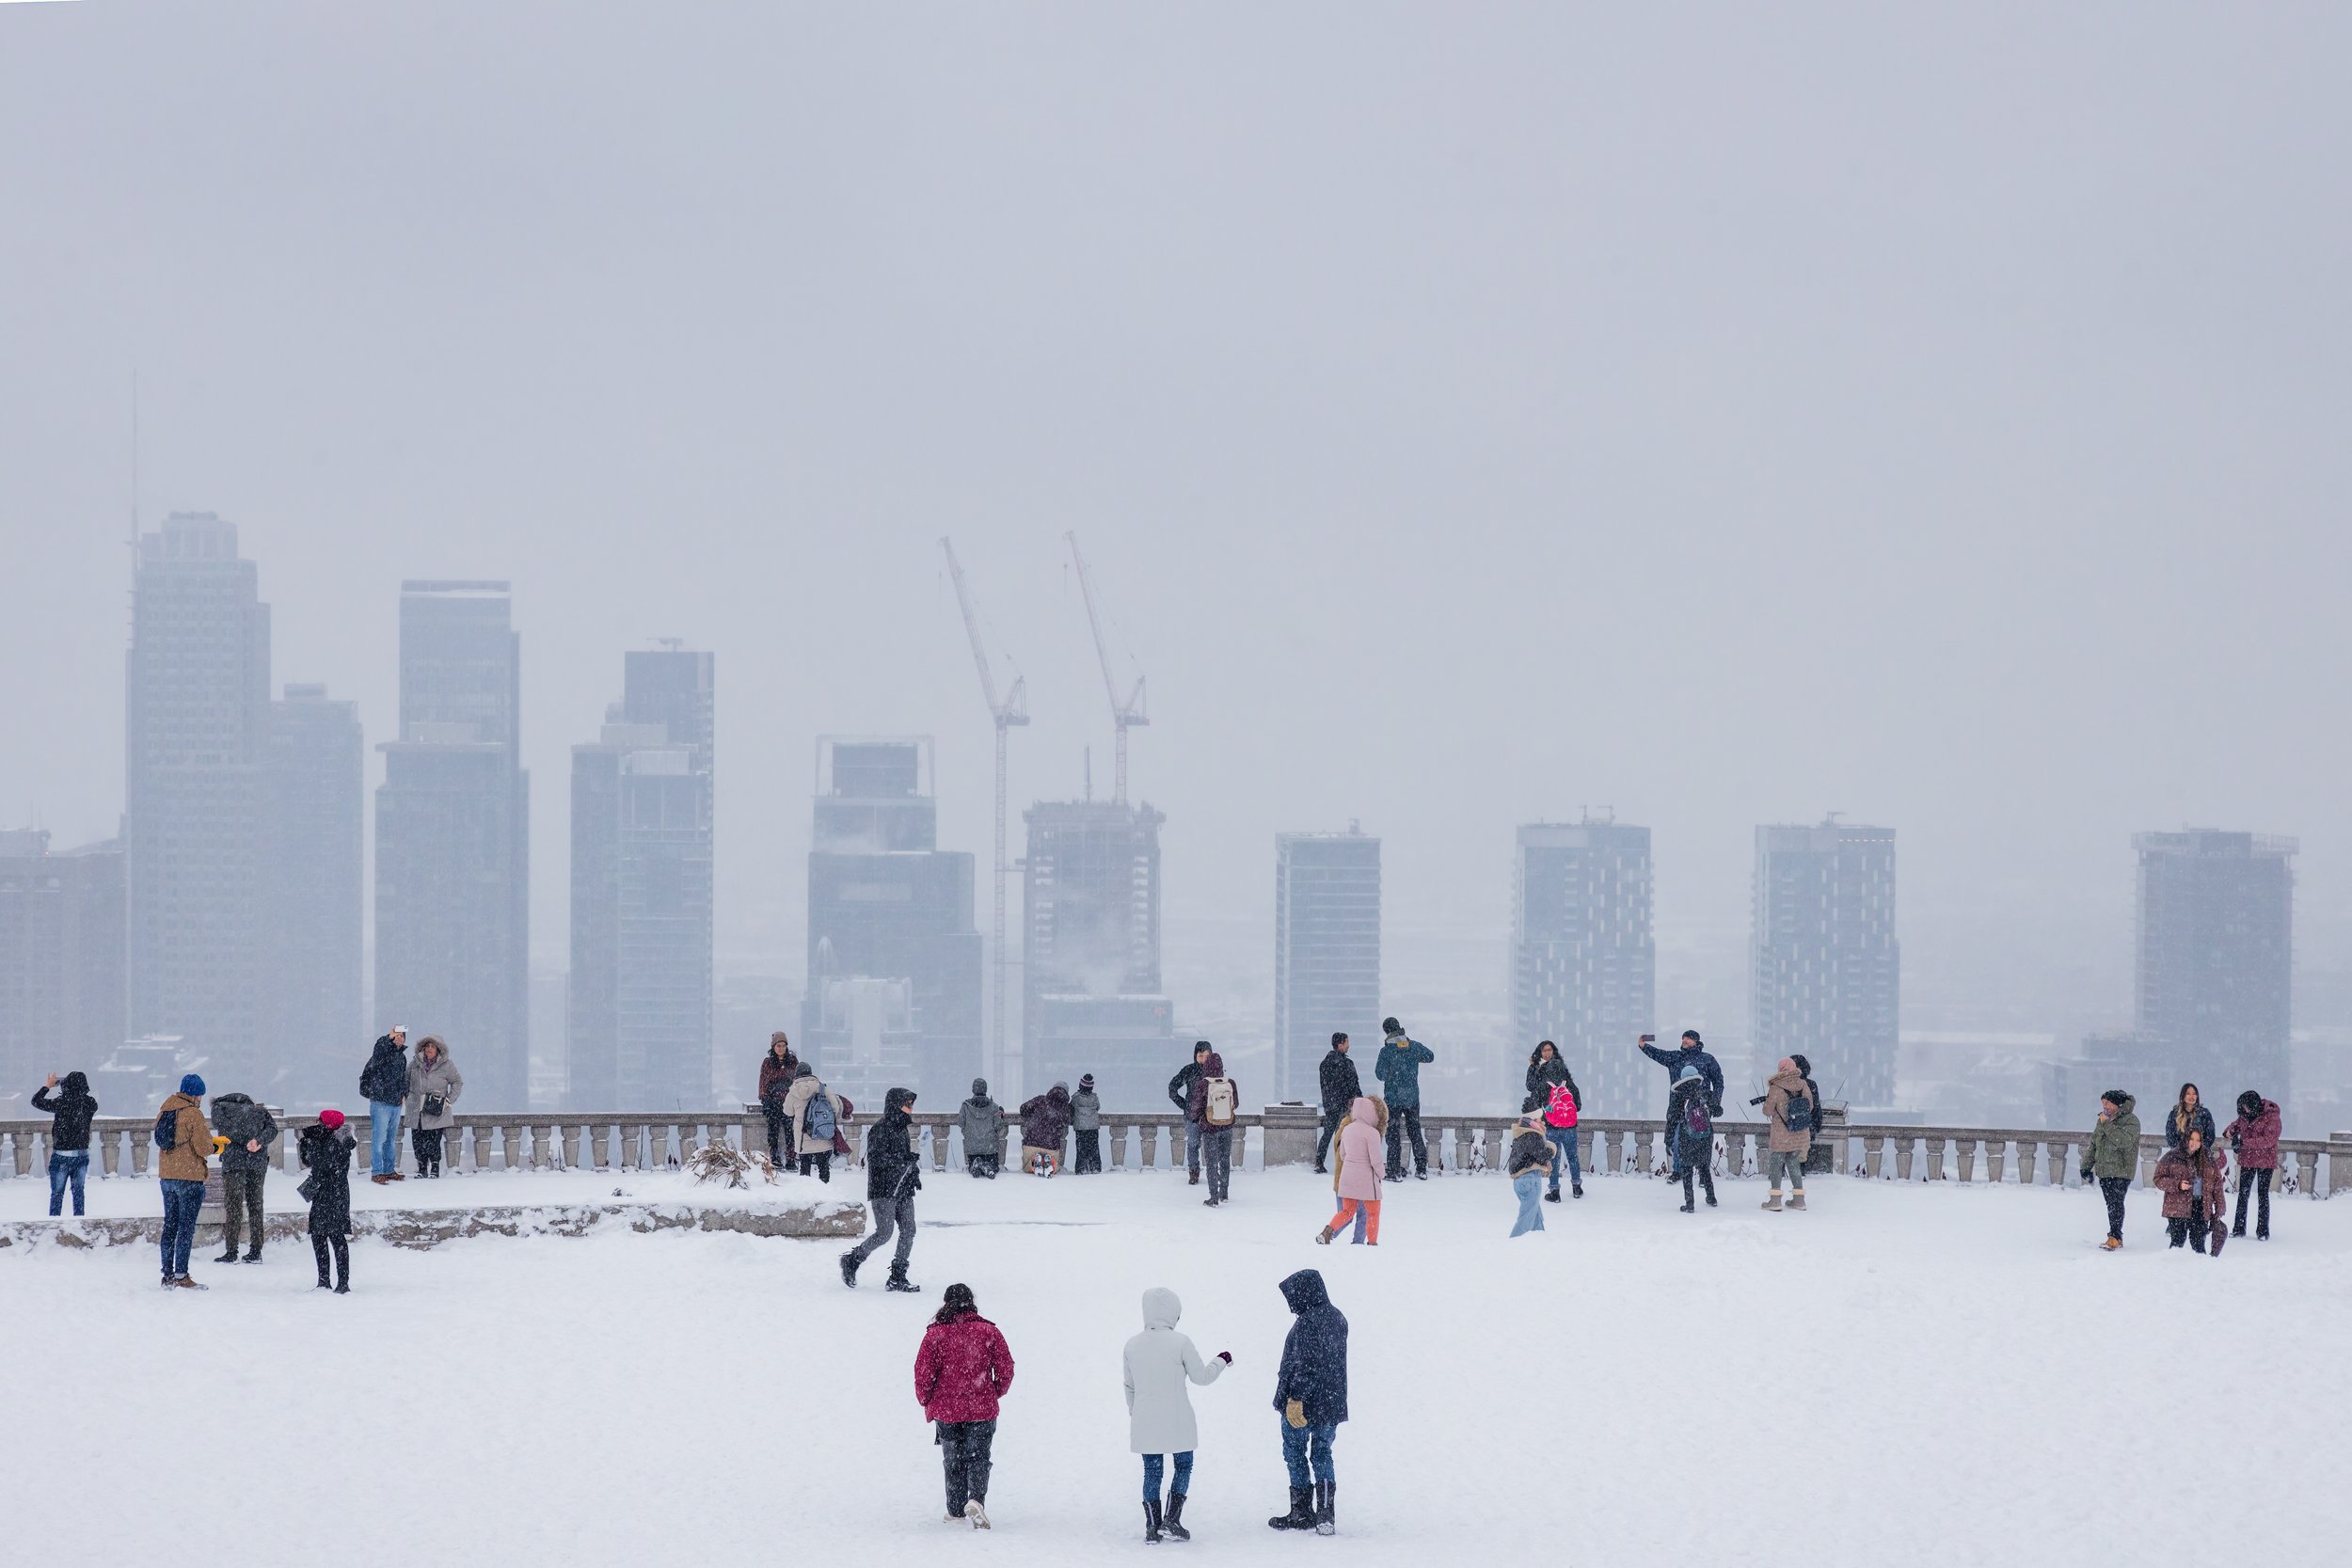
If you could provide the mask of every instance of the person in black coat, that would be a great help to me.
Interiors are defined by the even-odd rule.
[[[1343,1032],[1333,1033],[1330,1049],[1319,1066],[1319,1096],[1322,1115],[1313,1169],[1318,1174],[1327,1174],[1327,1163],[1329,1147],[1341,1121],[1346,1118],[1355,1100],[1363,1096],[1358,1068],[1349,1055],[1350,1037]]]
[[[1273,1405],[1283,1416],[1282,1449],[1290,1483],[1290,1512],[1268,1520],[1271,1528],[1310,1529],[1327,1535],[1335,1531],[1335,1472],[1331,1454],[1337,1425],[1347,1420],[1347,1319],[1330,1301],[1320,1272],[1308,1268],[1284,1278],[1279,1288],[1295,1318],[1284,1343]]]
[[[1673,1164],[1671,1179],[1680,1182],[1683,1189],[1682,1213],[1694,1213],[1693,1177],[1704,1186],[1707,1205],[1714,1208],[1718,1202],[1711,1172],[1713,1147],[1712,1107],[1707,1081],[1698,1069],[1686,1065],[1679,1068],[1667,1102],[1664,1135]]]
[[[378,1038],[359,1079],[359,1092],[370,1103],[372,1145],[371,1180],[378,1184],[405,1179],[398,1169],[399,1158],[398,1130],[409,1085],[405,1027],[398,1026]]]
[[[1554,1148],[1546,1201],[1560,1202],[1560,1180],[1564,1167],[1569,1175],[1573,1196],[1582,1197],[1581,1176],[1578,1146],[1579,1134],[1573,1126],[1553,1125],[1549,1109],[1551,1089],[1564,1086],[1581,1117],[1583,1098],[1553,1040],[1542,1040],[1531,1054],[1525,1081],[1527,1095],[1522,1110],[1534,1111],[1544,1116],[1545,1134]]]
[[[336,1267],[335,1293],[349,1293],[349,1237],[351,1233],[350,1174],[356,1141],[339,1110],[323,1110],[318,1122],[303,1130],[297,1140],[298,1162],[310,1172],[300,1190],[310,1202],[309,1229],[318,1272],[317,1289],[329,1289],[328,1262],[330,1251]]]
[[[65,1193],[71,1188],[74,1216],[85,1215],[85,1184],[89,1160],[90,1128],[99,1108],[97,1101],[88,1092],[87,1076],[80,1069],[65,1073],[62,1083],[54,1073],[31,1096],[31,1109],[53,1115],[47,1168],[50,1183],[49,1216],[59,1217]]]
[[[919,1290],[906,1275],[916,1226],[914,1194],[922,1186],[911,1117],[917,1096],[914,1089],[894,1086],[886,1091],[882,1115],[866,1132],[867,1196],[874,1217],[874,1227],[866,1240],[840,1258],[843,1283],[854,1289],[859,1267],[897,1233],[897,1245],[886,1290],[911,1293]]]
[[[268,1110],[242,1092],[215,1096],[211,1121],[215,1132],[229,1140],[219,1158],[224,1195],[223,1253],[213,1260],[217,1263],[237,1262],[240,1236],[249,1219],[250,1242],[244,1262],[260,1263],[263,1239],[263,1188],[280,1130]]]
[[[1191,1061],[1172,1077],[1168,1085],[1168,1096],[1185,1118],[1185,1147],[1188,1185],[1198,1185],[1200,1181],[1202,1124],[1194,1118],[1190,1108],[1193,1086],[1202,1074],[1204,1062],[1213,1048],[1208,1040],[1197,1040],[1193,1049]]]

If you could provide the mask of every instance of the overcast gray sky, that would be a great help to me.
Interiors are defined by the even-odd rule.
[[[237,523],[275,614],[276,674],[358,696],[373,746],[393,724],[396,584],[405,575],[514,578],[534,792],[534,946],[563,950],[568,753],[618,692],[621,651],[672,634],[719,654],[721,963],[797,973],[813,736],[834,731],[936,733],[947,840],[987,853],[989,729],[934,540],[953,533],[1039,721],[1014,742],[1014,800],[1075,794],[1086,743],[1107,789],[1107,711],[1058,536],[1076,528],[1151,686],[1153,726],[1135,738],[1136,790],[1165,808],[1168,892],[1178,911],[1265,916],[1276,831],[1362,823],[1386,837],[1391,926],[1505,923],[1512,825],[1604,803],[1655,829],[1661,942],[1744,930],[1753,823],[1844,812],[1899,829],[1906,974],[2028,989],[2071,973],[2127,1016],[2132,831],[2195,822],[2300,835],[2302,963],[2343,967],[2352,934],[2347,494],[2352,494],[2352,12],[2329,6],[1562,7],[1345,5],[895,8],[735,4],[93,4],[0,8],[0,821],[102,837],[120,811],[130,380],[143,386],[143,511],[215,509]]]

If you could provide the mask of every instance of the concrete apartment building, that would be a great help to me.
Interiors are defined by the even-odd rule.
[[[1515,853],[1512,1003],[1516,1071],[1507,1086],[1514,1111],[1523,1084],[1523,1058],[1543,1039],[1553,1039],[1582,1094],[1588,1115],[1616,1117],[1654,1114],[1663,1096],[1657,1068],[1633,1048],[1639,1034],[1657,1029],[1651,838],[1648,827],[1590,819],[1575,824],[1531,824],[1518,829]]]

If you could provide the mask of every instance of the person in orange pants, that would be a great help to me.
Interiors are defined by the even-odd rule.
[[[1369,1097],[1359,1097],[1352,1102],[1350,1114],[1338,1130],[1333,1142],[1334,1187],[1340,1201],[1340,1211],[1317,1236],[1318,1244],[1327,1244],[1354,1214],[1363,1216],[1369,1244],[1377,1245],[1384,1153],[1380,1129],[1380,1105]]]

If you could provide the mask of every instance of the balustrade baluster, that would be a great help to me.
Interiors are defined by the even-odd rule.
[[[1869,1180],[1878,1180],[1882,1177],[1884,1135],[1872,1133],[1864,1135],[1865,1154],[1865,1173]]]
[[[131,1132],[133,1168],[134,1175],[143,1177],[149,1174],[151,1139],[151,1129],[135,1129]]]
[[[1122,1170],[1125,1166],[1126,1145],[1129,1124],[1121,1120],[1106,1117],[1104,1124],[1104,1137],[1107,1144],[1108,1170]]]
[[[1927,1159],[1926,1179],[1931,1181],[1940,1181],[1946,1180],[1946,1174],[1944,1161],[1946,1139],[1940,1136],[1931,1136],[1925,1139]]]
[[[1897,1180],[1906,1182],[1911,1181],[1913,1174],[1913,1161],[1917,1139],[1914,1135],[1897,1133],[1896,1138],[1896,1152]]]
[[[1986,1148],[1990,1183],[1997,1186],[2003,1183],[2008,1145],[2005,1139],[1995,1138],[1987,1141]]]
[[[1648,1175],[1656,1168],[1653,1154],[1653,1132],[1645,1127],[1636,1131],[1636,1167],[1639,1174]]]

